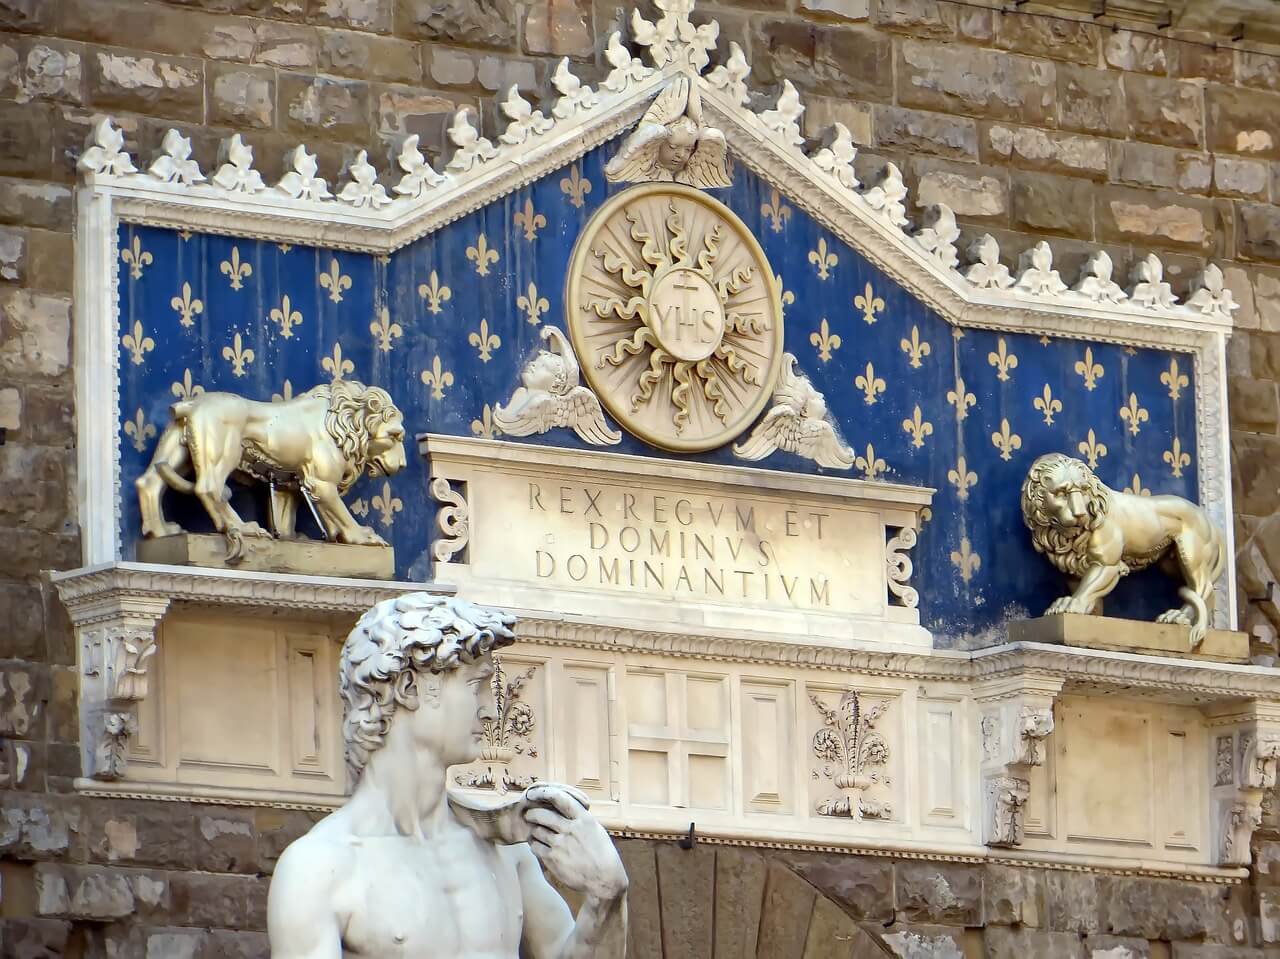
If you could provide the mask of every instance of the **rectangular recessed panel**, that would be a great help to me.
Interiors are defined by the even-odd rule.
[[[688,677],[686,687],[686,725],[689,730],[706,731],[722,731],[727,725],[727,686],[724,680],[719,678]]]
[[[925,703],[920,753],[922,766],[921,773],[924,813],[926,820],[954,823],[957,818],[957,801],[959,793],[954,747],[955,731],[954,726],[955,708],[952,703]]]
[[[753,812],[781,813],[790,812],[792,798],[793,762],[791,743],[791,692],[789,686],[744,683],[741,690],[742,716],[743,787],[746,806]]]
[[[610,762],[609,753],[608,672],[605,668],[567,667],[566,672],[567,720],[563,744],[568,782],[581,789],[608,795],[611,787],[609,772]]]
[[[664,727],[668,725],[666,687],[666,675],[659,673],[633,672],[627,676],[627,716],[629,724],[653,727]]]
[[[1096,699],[1084,704],[1065,705],[1061,712],[1063,724],[1054,734],[1064,742],[1056,777],[1064,798],[1061,807],[1067,839],[1078,842],[1111,841],[1146,846],[1153,844],[1152,802],[1155,789],[1152,749],[1152,718],[1148,710],[1131,704],[1115,705]]]
[[[717,757],[692,755],[688,759],[689,806],[694,808],[709,809],[727,809],[728,760]]]
[[[1182,729],[1169,729],[1165,738],[1165,751],[1164,766],[1166,777],[1166,793],[1167,801],[1162,804],[1166,814],[1166,846],[1178,848],[1195,848],[1197,844],[1196,818],[1200,809],[1200,792],[1197,782],[1200,765],[1194,761],[1194,754],[1187,732]]]
[[[668,805],[670,801],[668,758],[667,753],[645,750],[630,750],[629,755],[629,775],[628,782],[631,803],[650,805]]]
[[[330,771],[326,768],[327,748],[322,711],[327,699],[319,684],[331,678],[318,661],[323,654],[314,641],[294,638],[288,641],[289,731],[293,772],[299,775],[325,775]]]

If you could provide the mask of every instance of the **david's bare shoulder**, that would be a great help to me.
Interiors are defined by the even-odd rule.
[[[277,863],[272,882],[272,891],[278,886],[305,886],[313,893],[325,890],[334,891],[341,881],[352,874],[357,852],[353,834],[341,810],[316,823],[309,832],[289,845]]]

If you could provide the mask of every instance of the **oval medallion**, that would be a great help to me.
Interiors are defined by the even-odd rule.
[[[706,451],[731,441],[750,426],[769,399],[781,365],[783,334],[780,293],[764,252],[744,223],[726,206],[698,189],[664,183],[634,187],[614,197],[593,216],[579,239],[571,260],[566,301],[568,326],[585,376],[607,409],[627,430],[658,448],[682,452]]]

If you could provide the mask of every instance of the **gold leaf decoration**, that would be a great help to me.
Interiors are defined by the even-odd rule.
[[[923,419],[921,406],[917,404],[914,408],[913,417],[902,421],[902,427],[912,438],[912,445],[917,448],[923,448],[925,438],[933,433],[933,428],[931,423]]]
[[[952,564],[956,566],[963,582],[967,585],[981,567],[981,558],[979,554],[973,551],[970,541],[967,537],[962,537],[959,549],[951,552],[950,557]]]
[[[352,514],[365,519],[368,515],[370,510],[370,506],[368,501],[361,497],[352,502],[349,507]]]
[[[855,307],[861,311],[863,321],[869,325],[876,323],[878,318],[877,314],[885,309],[885,301],[874,293],[871,283],[867,282],[862,294],[855,296],[854,303]]]
[[[571,167],[568,175],[560,180],[560,189],[568,198],[573,207],[580,209],[584,206],[586,194],[591,193],[592,185],[590,181],[582,176],[579,165],[575,164]]]
[[[490,332],[487,320],[482,318],[478,330],[471,332],[468,337],[468,341],[472,346],[477,348],[482,362],[487,363],[492,357],[492,351],[501,347],[501,338]]]
[[[223,358],[232,364],[233,375],[240,377],[246,375],[245,367],[253,363],[256,354],[253,349],[243,347],[241,334],[237,332],[234,337],[232,346],[224,346],[222,353]]]
[[[453,295],[450,287],[441,283],[436,270],[430,272],[429,283],[420,284],[418,288],[418,295],[427,301],[429,311],[434,314],[442,313],[442,304],[449,301]]]
[[[544,215],[535,211],[532,199],[527,198],[523,209],[516,212],[514,216],[515,225],[523,228],[524,236],[527,241],[532,242],[537,239],[537,231],[547,225],[547,220]]]
[[[818,349],[820,360],[824,363],[829,362],[832,357],[832,351],[840,348],[842,341],[839,335],[830,332],[828,320],[825,318],[821,318],[819,330],[811,333],[809,339],[812,345]]]
[[[1176,358],[1171,358],[1169,370],[1161,374],[1159,381],[1169,389],[1169,397],[1175,400],[1179,399],[1182,389],[1189,386],[1189,378],[1180,371],[1178,362]]]
[[[1191,459],[1190,455],[1183,451],[1180,438],[1174,436],[1171,448],[1163,453],[1163,461],[1171,467],[1172,477],[1179,478],[1183,477],[1183,469],[1190,465]]]
[[[171,393],[176,399],[187,401],[205,392],[204,387],[194,383],[191,369],[185,368],[182,381],[171,384]]]
[[[231,251],[230,258],[221,262],[220,267],[220,272],[229,278],[231,289],[236,292],[243,288],[243,281],[254,274],[251,264],[241,261],[238,246],[233,246]]]
[[[490,404],[485,404],[480,418],[473,419],[470,425],[473,436],[488,439],[494,439],[496,432],[492,410]]]
[[[926,341],[921,340],[918,326],[913,325],[910,339],[904,338],[900,341],[900,347],[908,355],[909,365],[913,368],[918,369],[922,367],[922,359],[931,354],[931,345]]]
[[[129,247],[121,251],[120,256],[122,261],[130,266],[130,276],[135,280],[141,279],[144,267],[153,263],[153,257],[151,253],[143,250],[140,236],[134,235]]]
[[[1021,437],[1012,431],[1008,418],[1002,418],[1000,431],[991,433],[992,444],[1000,451],[1001,459],[1009,462],[1012,458],[1012,453],[1022,447]]]
[[[1076,363],[1074,367],[1075,372],[1083,378],[1086,390],[1093,391],[1096,387],[1096,380],[1104,376],[1104,370],[1101,364],[1095,362],[1091,347],[1087,347],[1084,358]]]
[[[1141,424],[1149,420],[1149,411],[1140,406],[1136,393],[1131,392],[1126,406],[1121,408],[1119,412],[1120,418],[1128,424],[1128,428],[1131,434],[1137,436],[1140,430]]]
[[[1097,441],[1094,430],[1090,428],[1087,435],[1087,439],[1078,443],[1077,448],[1078,452],[1085,457],[1091,469],[1096,469],[1099,459],[1105,457],[1108,452],[1108,447],[1103,443]]]
[[[290,379],[285,379],[281,393],[273,393],[272,398],[272,402],[286,402],[293,399],[293,389]]]
[[[833,252],[829,252],[826,238],[819,238],[817,249],[809,251],[808,261],[817,268],[818,279],[825,281],[830,277],[831,271],[838,263],[838,256]]]
[[[948,481],[957,488],[957,497],[963,501],[968,499],[970,489],[978,483],[978,477],[976,473],[968,468],[966,457],[962,455],[957,460],[955,468],[949,470],[947,476]]]
[[[1053,397],[1051,388],[1046,382],[1041,396],[1036,398],[1033,403],[1034,408],[1043,414],[1046,425],[1053,425],[1054,421],[1053,417],[1062,411],[1063,405],[1061,401]]]
[[[154,339],[146,335],[141,320],[135,320],[132,330],[121,338],[122,346],[130,352],[132,362],[136,365],[143,365],[145,354],[155,349]]]
[[[489,268],[491,264],[496,264],[499,259],[499,252],[489,246],[486,235],[481,231],[475,245],[467,247],[465,252],[466,258],[474,263],[478,276],[489,276]]]
[[[793,292],[785,288],[781,274],[775,274],[775,281],[780,292],[780,300],[783,308],[794,304],[795,300],[795,296]]]
[[[201,299],[193,297],[190,282],[183,282],[181,294],[171,299],[171,308],[178,312],[180,317],[180,326],[189,327],[194,325],[194,317],[203,313],[204,306]]]
[[[792,214],[791,208],[783,202],[778,190],[772,188],[769,200],[761,205],[761,214],[770,220],[773,232],[778,233],[782,231]]]
[[[886,383],[884,379],[876,375],[873,364],[868,362],[864,372],[855,378],[855,386],[862,390],[864,395],[864,403],[871,405],[877,403],[877,394],[885,393]]]
[[[1147,496],[1151,496],[1150,490],[1143,487],[1140,477],[1138,473],[1134,473],[1130,484],[1123,488],[1123,492],[1133,495]]]
[[[124,423],[124,433],[132,439],[133,446],[140,454],[146,450],[147,440],[157,435],[156,427],[146,421],[144,411],[138,407],[133,420]]]
[[[443,369],[440,356],[436,355],[433,359],[431,370],[423,370],[420,376],[423,383],[431,388],[431,396],[436,399],[443,399],[447,388],[454,384],[454,376],[452,372]]]
[[[270,311],[269,320],[279,325],[282,337],[287,339],[293,336],[293,327],[302,324],[303,320],[302,314],[293,308],[289,295],[286,294],[282,296],[281,306]]]
[[[860,455],[855,458],[855,467],[862,471],[866,480],[873,480],[881,473],[885,472],[887,468],[885,460],[876,455],[873,445],[869,443],[866,449],[865,456]]]
[[[375,339],[380,350],[385,353],[389,353],[393,348],[393,340],[402,337],[403,331],[400,325],[391,321],[388,307],[383,307],[380,311],[378,319],[371,323],[369,328]]]
[[[319,275],[319,283],[321,287],[329,291],[329,299],[335,303],[341,302],[343,298],[342,293],[352,288],[352,278],[341,273],[340,263],[335,256],[331,261],[328,271]]]
[[[391,527],[394,522],[395,514],[401,512],[403,507],[402,500],[394,495],[389,482],[384,479],[380,493],[374,495],[371,501],[373,509],[379,512],[379,522],[386,527]]]
[[[976,405],[976,397],[973,393],[968,391],[965,382],[962,377],[957,375],[954,388],[946,393],[946,401],[956,409],[956,416],[959,421],[967,418],[969,408]]]
[[[331,381],[343,380],[346,374],[354,373],[354,363],[350,360],[343,357],[340,343],[335,342],[332,354],[322,359],[322,368],[331,375]]]
[[[998,337],[997,351],[989,352],[988,357],[989,364],[997,369],[997,379],[1003,382],[1011,380],[1010,371],[1018,366],[1018,359],[1016,355],[1008,351],[1007,343],[1004,337]]]
[[[517,297],[517,307],[524,311],[528,323],[535,326],[539,324],[541,315],[550,309],[550,305],[547,298],[540,296],[536,284],[530,281],[526,293]]]

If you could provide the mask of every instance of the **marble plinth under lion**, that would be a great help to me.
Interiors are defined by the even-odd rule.
[[[447,767],[476,760],[482,744],[484,723],[496,717],[491,688],[492,651],[513,641],[511,616],[458,600],[417,593],[382,602],[363,615],[344,645],[340,664],[347,763],[355,788],[346,804],[285,849],[270,887],[268,925],[273,959],[340,959],[359,956],[425,959],[622,959],[625,953],[627,877],[607,833],[588,812],[586,798],[569,787],[538,784],[518,800],[496,808],[480,808],[445,792]],[[583,898],[576,919],[547,876]]]

